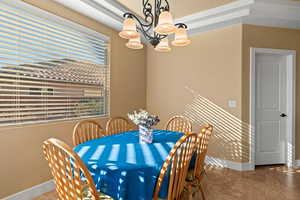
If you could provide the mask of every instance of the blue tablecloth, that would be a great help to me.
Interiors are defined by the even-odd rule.
[[[74,150],[81,158],[89,170],[94,180],[97,189],[115,199],[122,200],[151,200],[155,187],[156,182],[163,164],[171,149],[178,140],[183,134],[183,133],[174,132],[162,130],[154,130],[153,133],[154,136],[152,144],[140,144],[139,142],[138,131],[130,131],[89,141],[81,144],[75,147]],[[159,198],[167,198],[168,181],[166,177],[160,191]]]

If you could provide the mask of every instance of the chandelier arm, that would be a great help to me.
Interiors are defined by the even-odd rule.
[[[178,23],[174,25],[177,26],[179,28],[183,28],[187,29],[188,27],[186,24],[182,23]]]
[[[166,0],[164,0],[166,4],[165,8],[164,6],[165,10],[163,11],[170,11],[170,6],[168,1]]]
[[[164,0],[165,4],[165,6],[162,6],[162,2],[161,1],[163,0],[160,0],[160,3],[158,7],[159,8],[158,11],[159,9],[158,16],[161,12],[166,11],[170,11],[170,6],[168,1],[166,0]]]
[[[158,23],[160,14],[166,11],[170,12],[170,5],[168,1],[169,0],[154,0],[154,5],[152,5],[149,1],[151,0],[143,0],[143,9],[144,19],[146,23],[140,18],[133,14],[128,12],[124,14],[124,18],[134,18],[137,23],[136,27],[137,27],[138,32],[139,32],[155,47],[158,45],[161,40],[168,37],[168,35],[160,34],[156,33],[155,31],[151,32],[151,29],[156,27]],[[182,23],[178,23],[174,25],[178,28],[182,28],[186,29],[188,28],[186,24]]]
[[[125,18],[130,17],[128,18],[133,18],[138,22],[139,26],[137,27],[140,31],[146,38],[150,39],[150,40],[159,38],[159,34],[158,36],[155,32],[154,35],[155,36],[151,36],[148,32],[152,27],[153,24],[143,24],[139,18],[133,14],[131,13],[126,13],[122,16]]]
[[[151,41],[152,40],[160,40],[166,37],[168,36],[166,35],[161,35],[154,32],[154,36],[150,35],[148,32],[143,29],[142,30],[139,26],[138,29],[144,36],[146,38]]]
[[[152,13],[152,6],[149,2],[149,0],[143,0],[143,13],[145,17],[146,18],[144,18],[146,22],[152,25],[153,23],[154,17]]]
[[[160,13],[161,13],[160,10],[161,4],[161,0],[155,0],[155,26],[157,26]]]
[[[131,13],[126,13],[122,16],[125,18],[129,18],[127,17],[132,18],[134,18],[137,22],[138,20],[139,25],[143,27],[152,27],[152,24],[151,23],[147,24],[142,23],[140,19],[138,17]]]
[[[153,37],[147,33],[147,32],[142,29],[143,28],[138,27],[137,29],[143,34],[145,38],[149,40],[153,39]]]
[[[141,33],[142,31],[142,33],[146,38],[151,39],[155,38],[148,34],[148,31],[152,28],[152,24],[143,24],[138,17],[130,13],[129,12],[130,16],[130,17],[134,18],[139,24],[141,26],[138,26],[138,31],[139,29]]]
[[[159,35],[159,39],[161,40],[167,37],[169,35]]]

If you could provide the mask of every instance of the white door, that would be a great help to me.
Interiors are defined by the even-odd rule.
[[[256,58],[256,128],[256,160],[255,164],[257,165],[282,164],[286,162],[285,153],[286,128],[287,94],[287,72],[286,57],[278,55],[266,54],[258,54]]]

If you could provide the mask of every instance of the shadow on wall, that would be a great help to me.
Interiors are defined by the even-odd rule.
[[[208,153],[208,162],[211,164],[222,167],[227,167],[227,165],[223,160],[238,162],[249,162],[250,156],[250,145],[251,135],[253,128],[247,123],[242,122],[241,120],[228,112],[208,99],[200,95],[190,88],[186,87],[187,90],[192,93],[193,97],[192,102],[185,107],[184,115],[196,125],[212,124],[214,127],[214,132],[210,141]]]

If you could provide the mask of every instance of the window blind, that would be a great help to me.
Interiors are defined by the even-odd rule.
[[[13,7],[0,2],[0,114],[0,126],[6,125],[30,123],[45,122],[56,120],[76,119],[86,117],[105,116],[108,112],[109,80],[108,51],[108,40],[100,35],[90,30],[82,31],[76,29],[29,13],[19,8]]]

